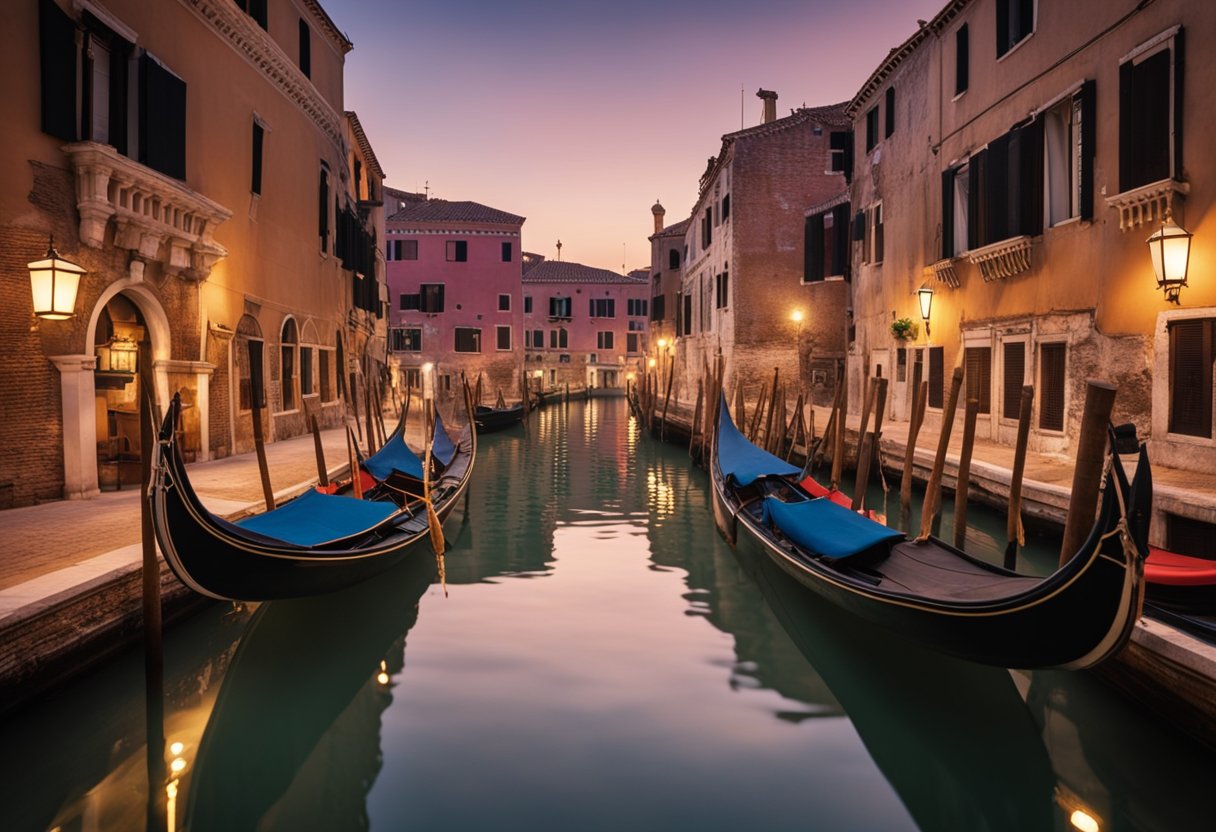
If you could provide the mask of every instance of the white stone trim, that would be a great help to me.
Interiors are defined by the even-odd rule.
[[[985,282],[1010,277],[1030,269],[1031,236],[1021,235],[969,251],[966,256],[972,264],[978,265]]]
[[[1188,195],[1190,189],[1189,184],[1172,179],[1165,179],[1105,198],[1109,207],[1117,209],[1120,213],[1120,231],[1142,227],[1147,222],[1160,223],[1167,217],[1175,215],[1175,197]]]

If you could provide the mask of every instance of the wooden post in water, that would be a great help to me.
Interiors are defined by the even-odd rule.
[[[1105,460],[1108,427],[1116,393],[1114,385],[1089,379],[1077,447],[1077,454],[1068,512],[1063,537],[1059,562],[1062,566],[1081,548],[1092,526],[1097,509],[1098,494]]]
[[[979,403],[977,398],[968,398],[965,406],[964,431],[956,484],[954,511],[954,547],[961,549],[965,548],[965,540],[970,473]]]
[[[362,440],[362,423],[359,421],[357,373],[353,370],[349,372],[348,398],[354,417],[356,429],[360,440]]]
[[[848,378],[847,369],[841,373],[839,384],[840,402],[836,415],[836,427],[833,436],[831,479],[830,487],[834,490],[839,490],[843,469],[845,441],[847,430],[848,393]]]
[[[672,358],[667,373],[667,377],[661,422],[661,429],[660,438],[665,439],[668,420],[668,411],[671,395],[674,376],[674,358]]]
[[[364,373],[364,397],[365,415],[367,434],[368,454],[370,455],[375,453],[378,447],[374,430],[373,415],[372,411],[373,407],[373,403],[371,395],[371,383],[370,374]]]
[[[755,444],[767,403],[769,392],[766,383],[761,388],[755,411],[754,411],[748,432],[748,440]]]
[[[789,445],[784,458],[787,462],[791,460],[801,437],[804,454],[809,452],[809,442],[807,438],[803,419],[804,393],[800,392],[795,405],[795,410],[791,418],[786,434],[789,438]]]
[[[820,441],[815,450],[813,464],[818,465],[824,460],[825,450],[829,453],[834,446],[834,433],[837,422],[837,411],[839,407],[841,396],[841,381],[842,373],[838,371],[836,375],[836,381],[832,405],[829,414],[829,420]],[[809,459],[806,468],[811,468],[812,463]],[[812,406],[812,418],[814,413]]]
[[[306,407],[307,416],[310,428],[314,441],[314,448],[316,459],[318,474],[318,484],[323,487],[328,486],[328,481],[327,468],[325,463],[323,447],[316,415],[311,409]]]
[[[355,444],[353,432],[348,423],[346,430],[348,449],[349,468],[354,498],[362,499],[362,485],[361,474],[355,449]]]
[[[1019,415],[1019,421],[1015,449],[1014,463],[1011,476],[1007,531],[1007,545],[1004,558],[1004,567],[1011,570],[1015,568],[1018,547],[1024,544],[1024,533],[1021,522],[1021,505],[1022,489],[1034,393],[1034,386],[1027,385],[1022,388]]]
[[[941,491],[941,483],[948,446],[963,380],[963,369],[957,366],[953,372],[951,386],[945,410],[943,410],[941,432],[936,457],[924,497],[920,530],[916,541],[925,542],[931,533],[933,523],[940,507]]]
[[[255,451],[264,497],[266,511],[274,510],[275,502],[269,476],[262,422],[262,407],[265,402],[260,399],[265,393],[254,389],[251,393],[251,412],[253,423],[253,432]]]
[[[905,515],[910,513],[910,508],[916,441],[923,421],[927,397],[927,382],[921,382],[922,365],[918,362],[914,365],[913,378],[913,394],[904,464],[901,479],[900,497],[901,511]]]
[[[774,367],[774,372],[771,389],[771,394],[766,417],[764,420],[764,442],[763,447],[771,452],[773,435],[773,430],[774,418],[778,399],[779,375],[779,368]]]
[[[735,385],[734,418],[735,424],[738,425],[741,431],[746,427],[746,407],[742,381],[737,376]]]
[[[690,458],[695,456],[695,449],[698,443],[698,430],[702,418],[702,414],[704,391],[704,383],[703,379],[698,379],[696,403],[694,413],[690,427],[689,452]]]
[[[858,458],[854,491],[851,506],[855,511],[863,508],[871,470],[873,465],[881,428],[880,414],[885,405],[888,380],[879,376],[871,380],[869,391],[871,400],[867,405],[867,412],[863,417],[863,427],[868,420],[869,410],[873,407],[876,412],[874,430],[859,436]]]

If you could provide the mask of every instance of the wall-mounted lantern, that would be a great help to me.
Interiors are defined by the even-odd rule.
[[[50,320],[65,320],[73,317],[79,281],[86,271],[77,265],[61,258],[54,246],[52,236],[44,259],[27,263],[30,276],[34,315]]]
[[[933,289],[926,284],[917,291],[921,315],[924,321],[926,338],[930,336],[930,322],[931,310],[934,293]]]
[[[1173,222],[1168,214],[1162,226],[1149,237],[1147,241],[1158,287],[1164,290],[1166,300],[1180,305],[1179,295],[1182,287],[1187,286],[1187,275],[1189,264],[1189,254],[1192,234]]]

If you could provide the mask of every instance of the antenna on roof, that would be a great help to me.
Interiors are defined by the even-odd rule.
[[[744,87],[741,81],[740,94],[740,130],[744,129],[744,103],[745,99],[744,94]]]
[[[556,243],[557,255],[557,259],[560,263],[561,259],[561,253],[562,243],[559,238]]]
[[[627,274],[626,262],[627,260],[626,247],[626,243],[622,242],[622,275]]]
[[[425,181],[424,190],[424,194],[429,201],[429,179]]]

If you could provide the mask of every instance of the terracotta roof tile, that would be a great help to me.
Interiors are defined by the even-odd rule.
[[[578,263],[546,260],[529,269],[523,276],[523,283],[581,283],[638,285],[647,283],[646,279],[635,279],[612,271],[586,266]]]
[[[454,222],[483,223],[507,225],[521,225],[526,218],[470,201],[451,201],[432,199],[408,204],[387,219],[391,222]]]

